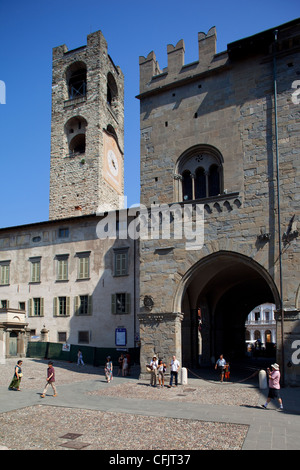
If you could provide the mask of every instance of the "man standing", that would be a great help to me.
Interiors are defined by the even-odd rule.
[[[273,363],[275,364],[271,365],[271,371],[268,367],[267,372],[267,373],[269,380],[269,391],[266,403],[261,406],[266,409],[272,398],[273,399],[277,399],[279,403],[279,410],[283,410],[283,406],[281,397],[280,396],[280,375],[279,366],[277,363]]]
[[[173,378],[175,378],[175,386],[179,385],[178,384],[178,372],[180,367],[180,363],[179,362],[176,358],[174,354],[172,357],[172,360],[170,364],[171,370],[170,383],[170,387],[172,387],[173,382]]]

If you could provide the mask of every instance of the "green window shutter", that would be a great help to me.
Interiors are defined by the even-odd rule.
[[[1,272],[1,277],[0,281],[1,285],[5,285],[9,284],[10,270],[10,265],[8,264],[4,264],[0,266]]]
[[[88,315],[92,315],[92,295],[89,295],[88,298]]]
[[[70,316],[70,297],[66,297],[66,316]]]
[[[83,278],[83,259],[81,258],[79,258],[79,267],[78,278],[81,279]]]
[[[130,313],[131,304],[131,300],[130,293],[126,293],[126,297],[125,298],[126,302],[125,313],[128,314]]]
[[[67,280],[68,278],[68,260],[63,260],[62,265],[63,263],[63,271],[62,276],[63,280]]]
[[[89,258],[84,257],[80,257],[79,260],[79,279],[84,279],[89,277]]]
[[[32,262],[31,265],[31,282],[39,282],[40,280],[40,261],[36,261],[38,262]]]
[[[111,312],[112,314],[116,314],[116,294],[112,294],[111,299]]]
[[[128,267],[128,250],[120,252],[116,251],[115,253],[114,266],[114,275],[117,276],[122,276],[127,275]]]
[[[44,298],[40,298],[40,316],[44,316]]]
[[[58,280],[67,280],[68,275],[68,271],[67,266],[68,268],[67,261],[68,260],[58,260]]]
[[[80,299],[79,296],[75,296],[74,301],[74,314],[77,315],[79,314]]]
[[[85,261],[84,265],[85,267],[84,272],[85,278],[89,278],[89,257],[88,257],[84,259]]]
[[[62,276],[62,261],[60,260],[58,260],[58,265],[57,280],[61,280],[63,279]]]
[[[55,297],[53,300],[53,316],[57,316],[58,314],[58,297]]]
[[[33,314],[33,310],[32,312],[33,306],[33,302],[32,298],[28,300],[28,315],[30,318]]]

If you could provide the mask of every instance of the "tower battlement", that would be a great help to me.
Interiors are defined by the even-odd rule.
[[[220,66],[227,62],[227,53],[216,54],[216,43],[217,39],[216,28],[212,26],[206,35],[203,31],[198,33],[198,61],[185,65],[185,44],[183,39],[179,40],[175,46],[171,44],[167,45],[167,50],[168,66],[161,70],[153,50],[146,57],[142,56],[139,57],[140,73],[140,93],[150,91],[186,77],[186,76],[197,75]]]

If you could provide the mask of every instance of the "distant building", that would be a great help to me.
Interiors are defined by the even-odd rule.
[[[256,345],[265,348],[267,344],[276,343],[276,327],[275,312],[276,308],[275,304],[266,303],[257,307],[250,312],[245,323],[246,333],[246,340],[248,344]]]

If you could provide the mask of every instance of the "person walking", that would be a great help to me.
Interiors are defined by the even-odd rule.
[[[172,360],[170,364],[171,370],[170,383],[169,387],[172,387],[173,381],[174,378],[175,380],[175,386],[179,385],[178,384],[178,373],[180,366],[180,364],[175,355],[173,355],[172,358]]]
[[[272,399],[277,399],[279,403],[279,410],[283,410],[283,405],[282,400],[280,394],[280,375],[279,366],[277,363],[273,363],[275,364],[271,365],[271,369],[267,367],[267,373],[269,380],[269,389],[268,396],[266,402],[262,407],[262,408],[266,409],[268,405]]]
[[[55,384],[55,370],[53,366],[53,362],[49,361],[51,362],[48,362],[47,377],[47,381],[43,391],[41,395],[41,399],[45,397],[46,390],[50,384],[53,390],[53,396],[55,397],[57,396]]]
[[[225,371],[226,364],[226,360],[224,358],[222,354],[221,354],[215,365],[215,369],[218,369],[220,376],[220,381],[223,382]]]
[[[78,350],[77,359],[77,365],[83,365],[84,367],[83,356],[81,350]]]
[[[9,386],[9,390],[15,390],[20,391],[20,384],[22,376],[23,375],[22,372],[21,366],[23,362],[24,361],[20,360],[18,362],[17,360],[17,365],[15,366],[13,379],[12,380]]]

